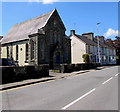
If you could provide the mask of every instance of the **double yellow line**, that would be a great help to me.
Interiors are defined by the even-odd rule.
[[[14,90],[23,88],[28,87],[39,84],[41,84],[51,82],[56,80],[53,80],[55,79],[43,82],[39,82],[32,84],[19,87],[17,87],[5,90],[0,91],[0,93],[1,93]]]

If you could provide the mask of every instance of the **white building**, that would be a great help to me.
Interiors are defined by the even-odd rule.
[[[75,30],[71,30],[70,39],[71,37],[71,61],[73,64],[80,63],[84,63],[82,58],[83,54],[89,54],[90,62],[99,62],[99,58],[102,65],[107,64],[116,64],[116,52],[114,47],[113,49],[113,47],[106,44],[104,40],[104,37],[102,36],[99,37],[99,56],[98,53],[98,42],[97,37],[94,37],[94,33],[85,33],[81,35],[79,35],[75,34]]]

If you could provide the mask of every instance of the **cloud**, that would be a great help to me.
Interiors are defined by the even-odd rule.
[[[103,35],[106,37],[114,36],[118,36],[120,33],[118,30],[114,30],[111,28],[107,29],[109,30]]]
[[[52,3],[60,1],[61,0],[29,0],[29,2],[42,2],[44,4],[52,4]]]

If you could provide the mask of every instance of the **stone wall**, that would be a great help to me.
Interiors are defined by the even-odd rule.
[[[2,83],[7,83],[12,82],[19,81],[27,79],[31,79],[32,77],[32,79],[37,78],[49,76],[49,65],[47,64],[42,64],[44,65],[35,66],[31,66],[17,67],[0,67],[0,71],[2,71],[1,78],[2,76]]]
[[[60,72],[63,73],[69,73],[75,71],[83,70],[94,69],[99,66],[101,65],[98,63],[87,63],[89,64],[85,63],[80,63],[82,64],[61,64],[59,68]]]

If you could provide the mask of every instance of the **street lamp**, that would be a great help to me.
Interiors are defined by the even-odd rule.
[[[101,61],[100,52],[100,47],[99,36],[97,36],[98,47],[98,61],[101,65]],[[97,26],[97,35],[99,34],[98,25],[101,24],[100,22],[96,24]]]

